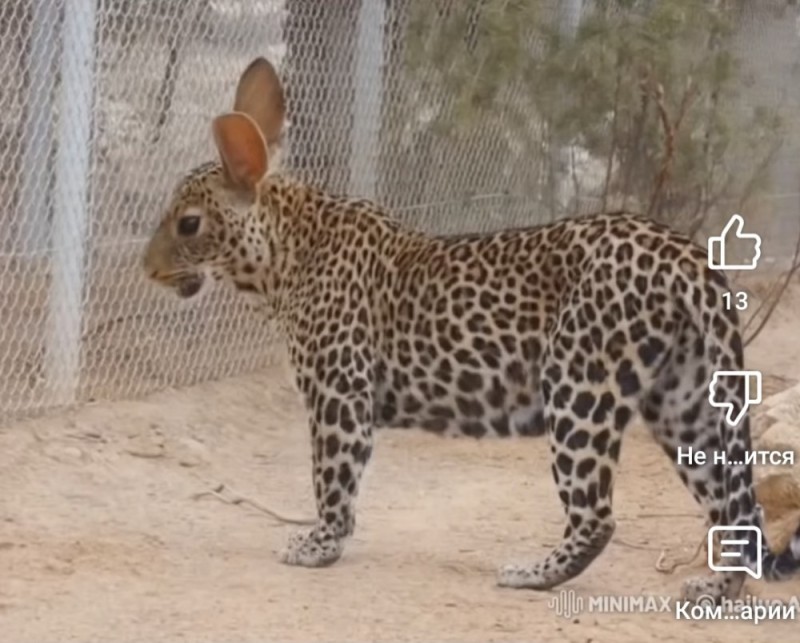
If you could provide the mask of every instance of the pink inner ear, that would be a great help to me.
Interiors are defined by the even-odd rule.
[[[247,114],[235,112],[218,117],[214,121],[212,127],[215,141],[223,163],[231,179],[238,185],[251,189],[259,182],[267,172],[268,164],[268,155],[265,141],[255,122]]]

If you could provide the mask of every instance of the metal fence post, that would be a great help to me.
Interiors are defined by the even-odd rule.
[[[45,376],[52,393],[52,404],[72,404],[76,399],[80,370],[83,291],[86,238],[89,218],[90,156],[95,58],[95,0],[66,0],[62,30],[61,79],[57,96],[58,116],[52,239],[51,277],[49,295]]]
[[[350,167],[349,193],[353,196],[375,199],[377,191],[378,150],[381,121],[383,93],[385,0],[362,0],[358,15],[354,90]]]

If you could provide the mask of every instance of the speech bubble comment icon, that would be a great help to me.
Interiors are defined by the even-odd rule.
[[[761,578],[762,572],[762,549],[763,535],[761,530],[755,526],[715,526],[708,530],[707,540],[708,560],[708,567],[713,571],[743,571],[750,575],[757,580]],[[756,552],[755,569],[746,564],[744,549],[750,542],[750,538],[755,538],[756,546]],[[719,547],[715,549],[715,539],[713,535],[720,531]],[[715,563],[715,553],[719,554],[720,562]]]
[[[709,386],[709,401],[711,405],[717,408],[727,409],[726,418],[729,425],[736,426],[745,415],[750,405],[760,404],[762,400],[762,380],[760,371],[715,371]],[[728,398],[718,393],[718,389],[724,378],[736,379],[741,378],[745,381],[743,387],[744,397],[740,408],[738,400],[734,403]],[[725,381],[729,385],[729,390],[738,390],[738,382],[732,381]]]
[[[743,233],[744,220],[740,214],[733,214],[719,236],[708,238],[708,264],[710,268],[722,270],[752,270],[757,267],[757,263],[761,255],[761,245],[762,241],[760,235],[752,233]],[[738,264],[731,257],[735,254],[741,254],[743,258]]]

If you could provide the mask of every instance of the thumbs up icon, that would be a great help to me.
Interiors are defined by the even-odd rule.
[[[756,268],[757,262],[761,255],[761,237],[757,234],[743,232],[744,221],[741,215],[733,214],[719,236],[708,238],[708,245],[709,267],[713,269],[728,270],[752,270]],[[741,256],[751,258],[742,263],[727,262],[727,256],[734,243],[742,252]]]

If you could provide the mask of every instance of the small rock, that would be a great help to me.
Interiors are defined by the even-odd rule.
[[[208,448],[204,444],[197,440],[192,438],[183,438],[176,443],[170,450],[175,452],[175,456],[181,466],[188,467],[193,467],[203,465],[210,461]]]
[[[125,452],[134,457],[147,458],[159,458],[164,456],[163,448],[159,447],[154,447],[150,448],[127,448]]]
[[[66,456],[71,458],[80,459],[83,455],[83,451],[79,448],[75,446],[67,446],[62,449],[62,453]]]
[[[44,447],[44,454],[48,457],[63,463],[73,463],[77,461],[81,461],[86,459],[85,453],[78,446],[64,446],[63,444],[53,443]]]
[[[128,454],[136,457],[147,458],[157,458],[165,456],[163,438],[156,436],[139,434],[131,438],[125,450]]]

